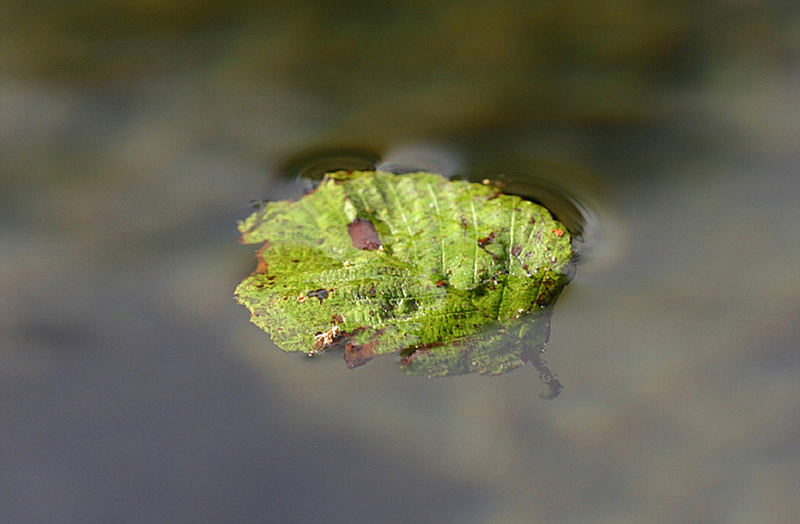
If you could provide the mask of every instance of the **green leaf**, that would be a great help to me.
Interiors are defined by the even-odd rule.
[[[235,297],[252,312],[252,322],[269,334],[275,344],[285,351],[297,351],[312,355],[333,347],[342,347],[349,367],[355,367],[380,354],[400,352],[406,372],[434,376],[472,372],[499,374],[535,358],[546,342],[549,329],[549,307],[567,282],[573,254],[569,232],[545,208],[517,196],[502,194],[493,186],[446,179],[431,173],[338,172],[328,174],[316,189],[299,200],[271,202],[239,224],[243,243],[260,245],[257,270],[238,286]]]

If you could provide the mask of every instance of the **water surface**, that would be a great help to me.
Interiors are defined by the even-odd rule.
[[[764,522],[791,522],[800,511],[799,230],[800,17],[794,4],[705,3],[702,8],[649,0],[597,3],[454,3],[373,9],[309,4],[257,9],[241,4],[189,8],[165,1],[110,10],[90,1],[84,9],[7,7],[0,46],[0,332],[0,520],[12,522]],[[285,170],[296,154],[331,149],[369,152],[380,166],[417,167],[478,180],[502,176],[518,185],[564,188],[591,212],[579,271],[556,304],[547,358],[565,389],[556,401],[541,401],[538,375],[527,367],[501,377],[466,376],[435,380],[403,376],[389,358],[349,371],[336,356],[312,360],[278,351],[231,299],[235,284],[252,269],[252,248],[238,245],[235,221],[246,214],[251,200],[288,198],[303,192]]]

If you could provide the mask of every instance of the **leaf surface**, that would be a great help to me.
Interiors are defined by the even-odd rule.
[[[348,366],[355,367],[380,354],[399,352],[408,373],[442,375],[475,372],[497,374],[519,366],[531,358],[531,348],[542,347],[548,338],[550,305],[566,283],[572,257],[570,234],[544,207],[516,196],[503,194],[491,186],[444,178],[432,173],[337,172],[328,174],[315,190],[296,201],[272,201],[239,224],[243,243],[260,245],[257,270],[237,286],[236,298],[252,312],[252,322],[269,334],[276,345],[286,351],[297,351],[312,355],[335,346],[343,347]]]

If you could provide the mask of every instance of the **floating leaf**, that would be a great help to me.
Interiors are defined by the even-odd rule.
[[[395,174],[369,171],[329,173],[315,190],[296,201],[271,202],[239,224],[243,243],[264,245],[257,251],[258,267],[236,290],[236,298],[252,312],[252,322],[268,333],[279,348],[313,355],[336,346],[343,349],[348,366],[355,367],[380,354],[400,352],[406,372],[434,376],[475,372],[497,375],[535,359],[549,337],[549,306],[567,282],[573,253],[569,233],[545,208],[517,196],[502,194],[493,186],[448,179],[429,173]]]

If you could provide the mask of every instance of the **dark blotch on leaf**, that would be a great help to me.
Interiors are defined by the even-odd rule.
[[[377,232],[371,221],[362,219],[356,219],[348,225],[348,231],[352,240],[353,246],[358,249],[367,250],[375,250],[381,248],[381,242]]]
[[[329,294],[327,289],[321,288],[323,289],[313,290],[308,292],[307,295],[310,299],[314,297],[318,298],[320,303],[322,303],[324,299],[328,297]]]

